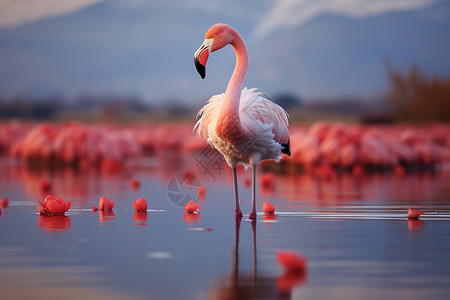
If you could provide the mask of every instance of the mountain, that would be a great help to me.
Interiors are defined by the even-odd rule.
[[[308,96],[364,95],[369,96],[383,91],[387,86],[385,59],[389,59],[394,67],[407,71],[411,65],[415,63],[429,74],[435,73],[444,76],[450,75],[450,61],[447,57],[450,52],[450,3],[442,3],[424,10],[405,12],[393,12],[360,19],[327,14],[323,14],[300,27],[273,34],[258,46],[259,52],[254,65],[265,65],[272,73],[278,75],[277,79],[265,78],[257,78],[262,86],[271,89],[289,89]]]
[[[140,6],[126,5],[127,1],[105,1],[71,14],[41,21],[15,28],[0,30],[0,96],[23,94],[37,95],[58,94],[67,97],[76,97],[82,94],[115,95],[133,95],[153,103],[177,98],[187,102],[203,103],[210,95],[223,92],[234,67],[234,54],[231,46],[211,55],[208,63],[206,80],[201,80],[193,66],[193,54],[203,41],[204,32],[217,21],[227,23],[238,29],[245,40],[250,35],[263,12],[270,8],[269,4],[261,5],[260,1],[229,1],[221,6],[209,2],[179,1],[152,1]],[[274,32],[262,41],[248,41],[250,67],[245,86],[259,87],[269,94],[292,92],[306,97],[351,95],[366,96],[382,91],[386,85],[386,72],[383,59],[388,57],[394,66],[406,68],[415,62],[428,73],[450,74],[450,62],[447,58],[450,51],[450,4],[442,2],[428,8],[414,11],[388,13],[366,18],[352,18],[330,14],[322,14],[306,23],[291,29]]]

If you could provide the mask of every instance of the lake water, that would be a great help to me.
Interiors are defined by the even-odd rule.
[[[81,172],[72,169],[38,170],[24,168],[19,161],[4,157],[0,159],[0,197],[8,197],[10,201],[8,208],[3,208],[0,220],[0,289],[2,299],[11,299],[61,297],[65,299],[161,299],[253,299],[449,299],[450,292],[450,172],[443,170],[433,173],[410,173],[400,177],[390,173],[355,176],[346,173],[329,178],[289,171],[276,173],[273,188],[258,189],[258,218],[255,223],[246,219],[250,210],[251,188],[244,183],[251,177],[250,170],[238,173],[244,218],[239,222],[235,220],[231,172],[227,169],[204,169],[190,157],[169,159],[141,158],[129,161],[124,170],[109,174],[95,169]],[[73,202],[65,217],[47,217],[38,215],[36,203],[43,200],[46,194],[41,192],[39,184],[42,178],[52,182],[51,194]],[[303,274],[286,274],[277,262],[276,253],[283,249],[296,251],[307,259],[307,271]],[[201,212],[197,215],[186,215],[179,202],[195,197],[195,188],[198,184],[206,187],[206,197],[201,203]],[[117,202],[112,213],[92,212],[91,205],[97,205],[101,195]],[[136,214],[131,201],[145,197],[149,204],[147,213]],[[261,213],[263,202],[270,202],[278,208],[274,218],[269,218]],[[419,220],[406,220],[409,206],[426,211]],[[130,185],[131,177],[141,181],[140,189],[133,189]],[[182,182],[189,177],[195,178],[188,184]]]

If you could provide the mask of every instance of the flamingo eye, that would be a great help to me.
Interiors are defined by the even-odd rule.
[[[216,39],[217,37],[217,35],[213,35],[213,39]]]

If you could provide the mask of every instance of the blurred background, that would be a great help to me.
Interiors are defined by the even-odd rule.
[[[208,28],[218,22],[230,24],[241,33],[249,48],[250,64],[245,86],[259,88],[289,111],[293,121],[334,120],[375,122],[412,121],[449,121],[450,114],[450,2],[442,0],[322,0],[239,1],[179,0],[170,1],[106,0],[59,1],[55,0],[0,0],[0,118],[95,121],[100,120],[126,121],[135,120],[193,120],[196,113],[212,95],[224,92],[234,67],[234,52],[230,46],[212,55],[208,62],[206,80],[201,80],[193,64],[193,53],[201,44]]]
[[[357,175],[363,167],[394,170],[415,165],[436,170],[450,162],[450,71],[450,2],[441,0],[321,0],[242,1],[176,0],[172,1],[104,0],[63,1],[51,0],[2,0],[0,4],[0,129],[0,153],[38,164],[54,162],[84,167],[99,164],[109,170],[121,168],[127,158],[155,154],[165,163],[167,151],[191,155],[212,149],[192,133],[196,114],[211,96],[224,92],[234,68],[235,54],[231,45],[212,54],[208,60],[206,80],[201,79],[194,66],[193,54],[203,42],[206,31],[216,23],[228,23],[240,32],[248,46],[250,63],[245,86],[260,89],[289,112],[292,159],[284,157],[284,161],[304,166],[330,166],[334,168],[354,169]]]
[[[347,299],[450,299],[450,185],[450,0],[0,0],[0,289],[4,298],[63,299],[137,299],[160,298],[189,299],[261,297],[283,299]],[[205,80],[201,80],[192,60],[209,27],[222,21],[238,29],[248,46],[250,63],[245,86],[259,89],[289,112],[291,157],[284,156],[278,164],[265,161],[258,169],[258,213],[268,201],[278,208],[275,215],[258,216],[258,222],[234,221],[233,175],[221,155],[193,133],[196,114],[211,96],[224,92],[234,68],[235,54],[231,45],[209,56]],[[275,256],[279,249],[292,249],[306,255],[309,271],[282,274]],[[40,216],[35,206],[49,194],[72,203],[66,216]],[[251,212],[252,174],[238,167],[240,201],[244,214]],[[91,212],[103,195],[117,202],[113,212]],[[148,214],[134,214],[132,202],[141,197],[148,199]],[[201,203],[201,214],[187,214],[181,205],[192,199]],[[409,207],[426,212],[422,218],[406,221]]]

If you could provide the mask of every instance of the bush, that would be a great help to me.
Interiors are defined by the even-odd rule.
[[[388,61],[387,66],[390,86],[387,97],[388,102],[392,105],[394,117],[400,121],[450,121],[450,75],[444,78],[434,75],[430,78],[423,74],[417,65],[413,65],[406,75],[401,72],[393,69]]]

